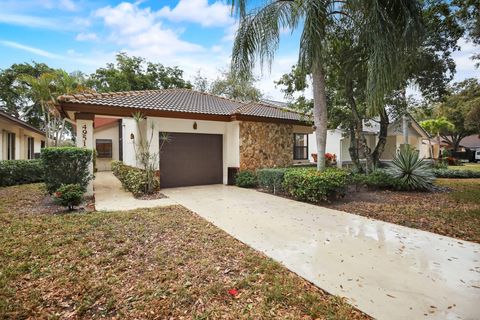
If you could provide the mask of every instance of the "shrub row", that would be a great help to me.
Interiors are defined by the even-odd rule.
[[[369,174],[355,173],[351,173],[349,179],[349,184],[355,185],[357,187],[365,186],[370,189],[399,189],[400,182],[387,173],[385,169],[377,169]]]
[[[144,170],[134,167],[123,164],[123,162],[119,161],[112,161],[111,166],[113,174],[120,180],[124,189],[133,193],[136,197],[144,194],[148,188],[148,179],[147,174]],[[160,180],[156,177],[154,180],[154,190],[158,190],[160,187]]]
[[[283,186],[286,193],[296,199],[301,201],[318,202],[334,199],[345,195],[346,189],[348,182],[348,172],[346,171],[332,168],[319,173],[316,169],[290,169],[285,172],[284,177]]]
[[[92,150],[75,147],[50,147],[42,149],[41,158],[44,168],[44,181],[48,192],[51,194],[58,190],[63,185],[77,184],[85,191],[89,182],[94,177],[90,174],[89,167],[92,160]]]
[[[320,202],[343,196],[345,193],[348,182],[348,171],[330,168],[323,172],[319,172],[313,168],[281,168],[279,169],[260,169],[255,173],[251,171],[243,171],[238,174],[236,180],[237,185],[241,187],[254,187],[258,185],[261,188],[274,193],[281,192],[286,194],[298,200],[312,202]]]
[[[480,178],[480,171],[466,170],[462,170],[442,169],[434,169],[433,171],[435,176],[438,178]]]
[[[283,168],[275,168],[273,169],[261,169],[257,170],[257,174],[258,184],[259,187],[275,194],[278,192],[284,192],[283,183],[284,179],[284,175],[287,169]]]
[[[0,162],[0,186],[7,186],[31,183],[42,182],[44,178],[44,172],[41,160],[5,160]]]

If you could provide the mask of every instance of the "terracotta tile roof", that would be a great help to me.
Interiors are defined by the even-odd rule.
[[[252,102],[243,105],[236,110],[233,114],[237,114],[260,117],[280,119],[301,121],[308,120],[308,117],[303,116],[299,113],[289,110],[281,108],[277,106],[270,105],[266,103],[256,102]]]
[[[301,114],[264,103],[246,103],[188,89],[161,89],[159,90],[129,91],[125,92],[99,93],[87,93],[61,96],[58,100],[61,106],[71,103],[100,106],[110,106],[124,108],[133,108],[188,113],[229,116],[240,115],[257,117],[298,121],[306,120]]]

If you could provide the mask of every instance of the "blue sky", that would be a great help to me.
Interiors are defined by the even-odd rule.
[[[228,65],[236,23],[230,14],[230,8],[224,1],[194,0],[156,0],[134,1],[90,0],[0,0],[0,68],[5,68],[14,63],[35,61],[41,62],[70,71],[80,70],[89,73],[113,60],[116,52],[122,51],[170,66],[177,65],[185,71],[185,77],[190,80],[199,71],[210,79],[214,79],[219,71]],[[297,56],[298,35],[285,33],[281,42],[281,46],[271,70],[264,70],[258,85],[268,98],[281,99],[282,95],[273,83],[294,64]],[[469,59],[472,54],[480,49],[467,42],[461,41],[462,51],[454,54],[457,65],[456,81],[469,77],[479,77],[480,71],[474,68],[474,62]]]

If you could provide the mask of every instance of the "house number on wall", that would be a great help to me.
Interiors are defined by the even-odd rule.
[[[82,127],[82,133],[83,143],[83,147],[86,147],[87,135],[87,127],[85,123]]]

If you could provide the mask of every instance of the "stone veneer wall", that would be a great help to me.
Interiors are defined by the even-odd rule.
[[[288,166],[293,164],[293,125],[287,124],[268,123],[258,122],[240,122],[240,170],[252,170],[262,168],[283,167]]]

